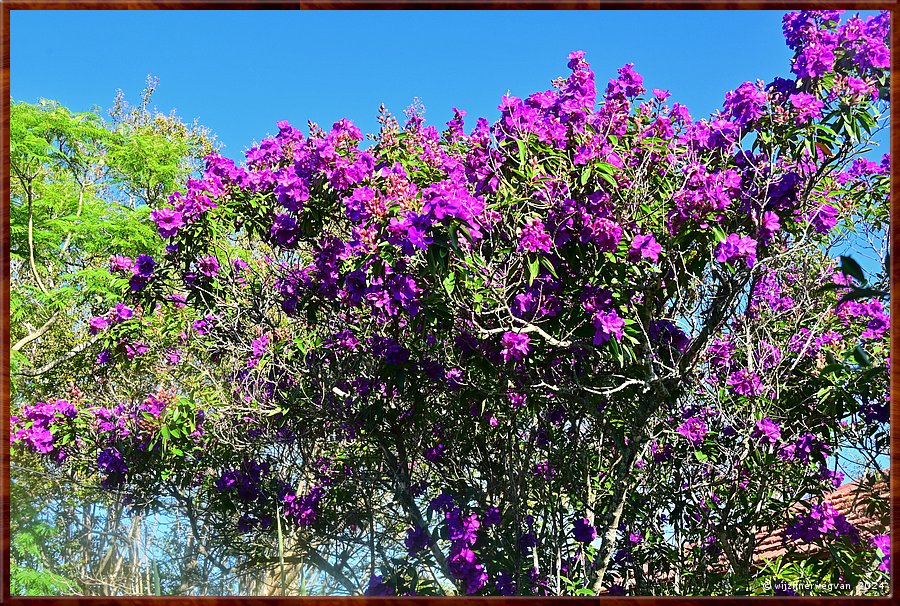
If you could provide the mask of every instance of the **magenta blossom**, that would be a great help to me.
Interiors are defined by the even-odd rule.
[[[707,432],[707,426],[700,418],[692,417],[685,421],[678,427],[677,432],[687,439],[695,448],[702,443]]]
[[[636,262],[645,258],[654,263],[658,262],[659,255],[662,250],[661,245],[657,243],[653,234],[649,234],[643,235],[639,234],[634,237],[629,251],[628,258],[631,262]]]
[[[151,219],[157,224],[159,233],[162,238],[169,238],[175,236],[180,228],[184,225],[183,213],[167,208],[162,208],[151,212]]]
[[[525,227],[519,228],[518,232],[519,240],[518,249],[533,252],[550,252],[552,245],[552,240],[544,225],[540,219],[534,218],[527,220]]]
[[[751,436],[756,439],[762,444],[775,444],[781,440],[780,426],[770,418],[766,417],[756,423],[756,427],[752,433]]]
[[[527,356],[530,351],[530,337],[526,334],[521,333],[505,332],[501,339],[501,344],[503,348],[500,352],[505,362],[512,360],[521,361]]]

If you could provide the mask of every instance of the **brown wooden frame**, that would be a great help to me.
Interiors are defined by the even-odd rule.
[[[228,604],[275,605],[299,600],[324,605],[402,603],[406,605],[432,605],[449,600],[485,606],[547,602],[558,599],[570,604],[593,604],[599,599],[611,606],[639,603],[645,605],[702,603],[709,606],[758,600],[752,597],[579,597],[567,598],[527,597],[312,597],[308,598],[214,597],[125,597],[107,598],[85,597],[40,598],[10,597],[9,521],[10,517],[9,460],[9,427],[10,359],[10,223],[9,210],[10,30],[10,10],[173,10],[196,9],[240,10],[263,9],[335,10],[356,9],[469,9],[492,10],[527,9],[594,10],[600,9],[783,10],[841,8],[852,10],[891,10],[891,40],[892,68],[896,71],[900,62],[900,0],[860,0],[842,1],[798,0],[677,0],[670,2],[654,0],[417,0],[309,0],[300,2],[288,0],[0,0],[0,83],[2,114],[0,125],[0,183],[3,199],[0,203],[0,376],[0,426],[4,432],[0,437],[0,525],[0,603],[71,606],[94,603],[133,605],[148,604],[193,604],[209,606]],[[771,606],[801,603],[811,606],[843,604],[849,602],[892,604],[892,597],[767,597],[765,603]],[[892,161],[890,250],[900,250],[900,159]],[[891,419],[900,419],[900,363],[891,366]],[[895,472],[890,479],[892,529],[900,528],[900,480]],[[891,109],[890,147],[896,155],[900,150],[900,107],[893,105]],[[891,331],[896,336],[900,327],[900,289],[890,289]],[[891,466],[898,470],[900,461],[900,427],[891,425],[890,450]],[[898,595],[898,539],[892,531],[891,595]],[[900,255],[891,256],[890,282],[900,281]],[[892,77],[890,85],[891,98],[900,100],[900,78]],[[890,343],[891,359],[900,360],[900,337]]]

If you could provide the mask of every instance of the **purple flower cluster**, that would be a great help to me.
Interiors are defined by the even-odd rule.
[[[268,334],[264,334],[251,342],[251,346],[252,352],[246,363],[248,368],[256,368],[262,356],[266,350],[270,342],[270,338]]]
[[[801,78],[818,78],[832,71],[838,58],[844,56],[851,60],[854,68],[860,75],[889,66],[888,33],[888,12],[883,10],[878,16],[869,17],[864,21],[856,15],[835,30],[833,25],[840,22],[840,11],[797,11],[784,16],[784,33],[789,46],[796,51],[792,71]]]
[[[879,535],[872,537],[871,542],[881,553],[881,561],[879,564],[879,570],[886,572],[890,572],[890,558],[891,554],[890,541],[890,536],[886,534],[884,535]]]
[[[880,339],[889,328],[890,318],[889,314],[885,312],[882,303],[878,300],[873,300],[867,303],[862,303],[858,301],[845,301],[837,308],[835,313],[847,326],[851,325],[853,318],[865,320],[865,329],[859,336],[864,339]]]
[[[643,259],[648,259],[653,263],[658,263],[659,256],[662,251],[662,246],[658,244],[653,234],[637,234],[633,238],[629,252],[628,259],[633,262],[637,262]]]
[[[65,400],[56,400],[55,402],[47,403],[39,402],[32,406],[25,406],[19,416],[10,416],[11,429],[10,444],[21,444],[39,453],[46,454],[54,452],[54,437],[51,431],[51,427],[60,420],[65,418],[72,419],[78,414],[73,404]]]
[[[521,361],[526,357],[531,350],[530,345],[531,340],[529,336],[523,333],[505,332],[502,337],[500,344],[502,348],[500,352],[504,361],[508,362],[512,360]]]
[[[762,444],[767,445],[773,445],[778,443],[781,439],[780,426],[767,416],[766,418],[756,422],[756,426],[751,436]]]
[[[676,430],[679,434],[686,438],[694,447],[700,446],[703,442],[708,429],[705,423],[702,419],[695,417],[690,417],[683,422]]]
[[[575,521],[573,528],[573,535],[576,541],[587,544],[592,542],[596,538],[597,534],[596,528],[590,524],[589,519],[583,518]]]
[[[444,513],[447,521],[448,537],[452,542],[448,560],[448,567],[453,578],[463,583],[465,592],[469,594],[477,593],[486,583],[488,578],[483,565],[477,562],[477,557],[470,547],[477,541],[477,532],[480,526],[478,515],[474,513],[464,517],[458,507]]]
[[[325,493],[323,486],[315,486],[300,498],[291,490],[286,491],[282,499],[283,503],[283,507],[285,515],[293,519],[299,526],[304,527],[309,526],[316,521],[319,509],[319,504]]]
[[[809,463],[812,458],[823,460],[826,455],[830,454],[831,450],[829,446],[816,436],[809,433],[805,433],[798,437],[794,443],[783,445],[778,455],[785,460],[792,461],[798,461],[802,463]]]
[[[726,100],[724,106],[725,111],[736,125],[744,128],[754,122],[765,114],[767,98],[765,92],[761,91],[754,83],[745,82],[734,91],[726,93]]]
[[[385,583],[382,575],[373,575],[370,578],[364,595],[369,596],[390,596],[395,595],[395,591],[393,587]]]
[[[408,551],[409,556],[412,557],[432,544],[432,539],[430,534],[426,528],[412,527],[407,530],[407,534],[404,543]]]
[[[170,238],[175,236],[180,228],[184,226],[184,217],[182,212],[167,208],[164,208],[151,211],[151,219],[157,224],[159,235],[163,238]]]
[[[553,244],[553,242],[542,221],[536,218],[531,218],[526,221],[526,225],[518,230],[519,241],[517,249],[532,252],[542,252],[549,253]]]
[[[812,506],[808,514],[799,514],[796,519],[784,532],[783,536],[785,541],[790,539],[810,542],[830,536],[837,537],[846,536],[854,543],[858,542],[859,536],[858,530],[846,520],[845,516],[828,503]]]
[[[716,258],[719,262],[730,263],[735,260],[744,260],[749,268],[753,267],[755,263],[757,251],[757,242],[753,238],[732,233],[728,235],[725,241],[719,243],[716,252]]]
[[[98,455],[97,462],[99,468],[101,472],[106,474],[101,484],[104,488],[111,489],[120,486],[125,480],[125,475],[129,469],[118,449],[110,447],[104,450]]]
[[[612,304],[612,294],[609,290],[587,286],[583,291],[581,299],[585,311],[592,316],[595,333],[593,341],[594,345],[602,345],[614,337],[618,340],[623,339],[625,322],[619,315]]]
[[[764,387],[758,375],[754,372],[747,369],[741,369],[729,375],[726,384],[731,392],[738,395],[751,396],[756,396],[761,395],[764,391]]]
[[[238,497],[245,502],[252,502],[258,499],[262,494],[261,487],[262,476],[269,472],[269,463],[260,464],[252,460],[245,460],[239,468],[225,471],[215,482],[216,491],[225,492],[234,489]]]

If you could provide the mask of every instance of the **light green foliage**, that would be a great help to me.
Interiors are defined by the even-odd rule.
[[[152,209],[162,203],[201,166],[202,157],[216,149],[209,131],[195,124],[187,125],[174,114],[167,115],[147,109],[156,83],[150,80],[138,108],[129,108],[120,92],[108,121],[96,113],[76,113],[52,101],[42,100],[36,104],[12,101],[10,115],[11,391],[12,415],[20,405],[38,402],[89,372],[95,361],[79,351],[88,343],[87,319],[107,311],[120,295],[125,281],[109,275],[109,256],[126,252],[159,255],[163,244],[147,217]],[[68,505],[33,487],[39,464],[30,458],[15,457],[12,473],[14,515],[11,527],[11,588],[13,595],[58,595],[84,592],[87,585],[63,559],[90,555],[61,542],[80,521],[71,518],[73,503],[94,503],[98,498],[89,489],[77,488]],[[126,397],[133,389],[129,384],[93,386]]]

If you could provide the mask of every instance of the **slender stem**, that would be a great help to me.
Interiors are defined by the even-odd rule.
[[[285,564],[284,557],[284,546],[282,529],[280,511],[280,506],[276,503],[276,519],[278,542],[278,546],[280,569],[280,579],[282,596],[286,596]]]

